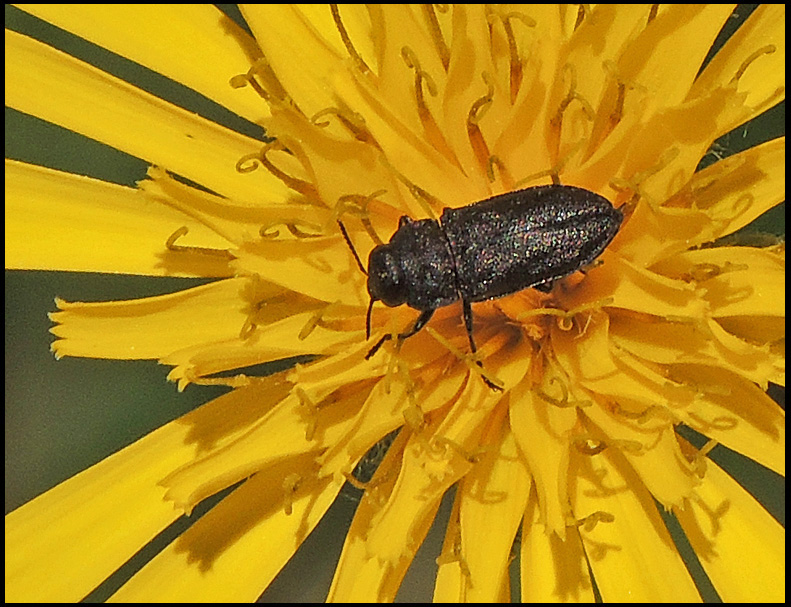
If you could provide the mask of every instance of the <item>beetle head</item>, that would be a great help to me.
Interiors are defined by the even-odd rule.
[[[394,255],[391,245],[385,244],[374,248],[369,256],[368,269],[368,281],[367,285],[372,301],[379,300],[389,307],[394,307],[404,304],[407,298],[407,290],[404,280],[404,276],[398,256]]]

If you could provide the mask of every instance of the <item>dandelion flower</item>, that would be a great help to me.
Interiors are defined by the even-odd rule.
[[[53,351],[59,356],[160,361],[179,385],[218,384],[232,389],[42,494],[6,516],[6,597],[15,601],[81,600],[167,526],[212,496],[233,490],[122,585],[113,601],[255,601],[329,509],[348,480],[364,489],[343,545],[328,598],[337,601],[392,601],[446,494],[454,498],[435,577],[435,601],[507,601],[516,559],[522,601],[699,601],[700,593],[666,526],[671,518],[680,527],[713,587],[723,600],[784,600],[784,533],[778,522],[707,454],[717,443],[784,474],[784,414],[765,389],[784,382],[784,246],[725,239],[784,199],[784,139],[771,140],[700,168],[715,140],[784,99],[784,5],[762,5],[710,60],[706,58],[733,9],[729,6],[381,5],[243,6],[244,28],[210,6],[26,7],[40,18],[179,82],[265,129],[266,137],[248,136],[183,109],[22,34],[6,30],[6,104],[148,162],[148,176],[131,188],[17,161],[6,160],[6,261],[9,268],[89,271],[217,279],[173,294],[114,302],[56,302]],[[407,307],[373,307],[371,340],[366,340],[367,286],[337,221],[363,260],[378,241],[390,239],[401,217],[430,218],[503,192],[554,182],[595,191],[624,212],[624,225],[596,265],[559,281],[549,293],[529,289],[473,306],[477,354],[470,353],[459,303],[440,308],[426,328],[404,341],[391,340],[367,358],[374,341],[409,328],[419,314]],[[354,478],[355,467],[385,436],[395,437],[369,481]],[[300,356],[301,364],[266,376],[239,371],[252,365]],[[692,429],[709,441],[696,448],[681,428]]]

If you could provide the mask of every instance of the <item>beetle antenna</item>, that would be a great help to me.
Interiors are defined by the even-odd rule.
[[[366,340],[370,339],[371,329],[371,318],[373,305],[376,300],[371,297],[368,308],[366,318]]]
[[[342,234],[356,261],[358,266],[364,275],[365,274],[367,277],[367,272],[364,267],[351,241],[347,231],[344,225],[340,220],[336,220]]]

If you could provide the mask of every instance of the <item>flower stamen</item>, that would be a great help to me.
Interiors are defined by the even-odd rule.
[[[680,153],[679,147],[673,146],[665,151],[654,165],[634,174],[629,180],[625,180],[618,178],[611,180],[609,185],[615,190],[621,192],[626,192],[631,191],[633,194],[632,199],[625,204],[629,205],[635,205],[638,199],[644,199],[652,206],[657,206],[652,197],[646,195],[641,186],[645,181],[671,164]]]
[[[467,121],[469,130],[470,125],[477,126],[479,122],[487,112],[493,101],[494,91],[492,80],[488,73],[484,71],[481,75],[484,82],[487,86],[487,93],[476,100],[472,105],[468,113],[468,117]]]
[[[439,218],[433,209],[442,209],[444,205],[438,199],[422,188],[412,182],[397,170],[390,166],[388,166],[394,174],[408,189],[410,193],[424,211],[427,218],[436,220]]]
[[[298,335],[298,339],[301,341],[305,340],[313,331],[318,326],[325,328],[329,328],[328,325],[323,322],[323,317],[327,314],[339,308],[341,304],[340,299],[324,306],[318,310],[311,316],[303,327]]]
[[[595,113],[591,105],[577,90],[577,83],[576,72],[573,66],[569,64],[565,64],[563,70],[569,73],[570,79],[568,91],[563,99],[561,100],[557,110],[554,115],[550,120],[550,125],[553,129],[555,133],[556,143],[557,148],[556,153],[560,153],[560,147],[563,123],[566,112],[572,102],[577,101],[581,106],[582,112],[585,118],[589,123],[593,124],[595,117]],[[579,143],[572,148],[576,151],[581,147]],[[583,139],[583,143],[589,136]]]
[[[555,376],[549,380],[549,385],[558,384],[562,393],[559,400],[551,396],[542,389],[535,389],[534,393],[550,404],[559,408],[570,408],[574,407],[583,408],[591,406],[593,403],[589,400],[570,400],[567,386],[559,377]]]
[[[473,451],[469,451],[457,442],[443,436],[435,436],[430,440],[432,447],[447,448],[449,447],[452,451],[459,455],[471,464],[476,464],[489,449],[484,448],[478,448]]]
[[[286,227],[291,234],[297,238],[315,238],[325,236],[322,230],[321,226],[312,223],[299,220],[280,220],[282,221],[273,222],[264,226],[259,229],[259,235],[264,239],[272,239],[280,237],[280,231],[274,227],[279,225]],[[312,231],[310,232],[302,230],[299,225]]]
[[[353,474],[346,471],[343,471],[342,473],[346,481],[359,490],[364,491],[372,486],[373,481],[364,482],[357,479]]]
[[[246,340],[253,335],[257,328],[256,316],[267,302],[266,300],[256,302],[251,308],[240,330],[239,336],[242,341]]]
[[[562,185],[559,175],[563,172],[565,167],[574,156],[580,151],[586,143],[584,139],[580,139],[577,143],[570,147],[566,153],[560,159],[556,161],[555,165],[547,169],[530,174],[520,179],[516,183],[517,187],[521,187],[528,183],[542,178],[549,177],[553,185]]]
[[[486,171],[487,177],[490,183],[494,183],[496,179],[495,170],[496,166],[504,191],[512,191],[515,187],[514,180],[507,167],[500,157],[496,155],[490,155],[487,162]]]
[[[528,27],[532,28],[536,26],[536,21],[530,17],[518,12],[501,13],[491,9],[487,4],[487,20],[491,26],[497,18],[502,24],[505,34],[509,52],[509,62],[510,100],[512,104],[515,102],[523,77],[523,62],[519,56],[517,44],[511,20],[515,19],[521,22]]]
[[[591,11],[590,5],[583,4],[579,4],[578,7],[575,23],[573,27],[573,31],[577,30],[584,20],[587,14]]]
[[[305,417],[307,418],[305,432],[305,441],[312,441],[315,435],[318,420],[317,416],[319,408],[316,404],[315,405],[303,389],[298,386],[293,390],[305,411]]]
[[[615,82],[615,86],[617,87],[615,103],[609,113],[607,121],[607,126],[596,140],[601,141],[619,124],[623,117],[624,111],[626,90],[639,90],[646,92],[645,87],[634,82],[627,82],[619,74],[616,64],[608,59],[603,62],[603,66],[605,70]]]
[[[175,244],[178,239],[186,235],[189,230],[187,226],[183,226],[174,231],[165,243],[167,250],[177,253],[195,253],[205,255],[209,255],[229,260],[237,259],[232,253],[226,249],[214,249],[214,248]]]
[[[758,49],[745,59],[735,73],[731,80],[731,84],[736,83],[744,74],[748,68],[755,60],[764,55],[770,55],[777,51],[775,44],[769,44]]]
[[[371,69],[362,57],[357,51],[353,44],[343,23],[340,14],[339,9],[337,4],[330,4],[333,20],[343,43],[347,51],[351,57],[356,67],[365,74],[371,73]]]
[[[679,421],[677,417],[667,407],[658,405],[652,405],[648,407],[643,411],[635,412],[630,411],[617,404],[613,407],[613,412],[617,415],[625,418],[635,420],[638,424],[643,425],[652,420],[657,420],[671,422],[675,423]]]
[[[254,62],[248,71],[244,74],[239,74],[232,77],[229,82],[230,86],[235,89],[243,88],[249,84],[264,101],[271,106],[284,106],[295,107],[290,97],[265,58],[261,57]],[[259,79],[264,83],[263,85],[257,80]]]
[[[256,169],[259,165],[263,165],[271,174],[282,181],[291,189],[301,194],[311,201],[317,201],[321,199],[315,185],[307,181],[297,178],[286,173],[277,167],[269,160],[268,155],[271,151],[281,151],[290,155],[294,156],[293,152],[285,147],[279,140],[275,140],[266,144],[259,153],[246,155],[237,162],[236,170],[241,173],[247,173]],[[244,167],[244,162],[252,163]]]
[[[393,477],[393,468],[391,467],[381,474],[378,468],[375,476],[368,481],[362,481],[355,477],[354,474],[344,471],[342,473],[345,479],[353,486],[359,490],[364,491],[370,491],[382,485]]]
[[[553,185],[560,185],[560,180],[559,176],[561,168],[558,164],[557,166],[534,173],[528,175],[518,180],[515,184],[516,187],[522,187],[531,182],[548,177],[550,178]]]
[[[434,98],[437,94],[436,84],[430,74],[421,68],[419,60],[413,50],[407,46],[401,48],[401,56],[408,68],[414,70],[415,74],[415,80],[414,87],[418,110],[422,120],[425,120],[431,117],[430,113],[425,103],[425,99],[423,93],[423,83],[425,83],[427,92]]]
[[[590,310],[600,310],[605,307],[609,306],[614,302],[614,298],[610,297],[606,297],[601,299],[583,304],[567,311],[559,308],[549,307],[540,307],[524,311],[516,316],[515,321],[520,322],[532,316],[555,316],[557,319],[558,328],[564,331],[568,331],[572,329],[577,315]],[[589,315],[583,328],[580,332],[580,335],[584,334],[590,321],[590,315]]]
[[[441,208],[443,203],[419,186],[410,182],[407,182],[410,193],[426,212],[428,218],[434,219],[438,219],[434,210],[434,208]]]
[[[218,386],[234,388],[244,387],[250,385],[252,378],[244,374],[239,374],[228,377],[198,377],[190,374],[182,380],[179,380],[178,391],[183,391],[186,386],[190,383],[197,385],[208,386]]]
[[[283,505],[285,513],[288,517],[292,514],[293,508],[294,497],[302,482],[302,477],[296,473],[291,473],[285,477],[282,484],[283,492]]]
[[[413,379],[408,365],[404,359],[399,355],[401,344],[397,344],[395,352],[392,352],[388,361],[388,365],[384,380],[385,382],[385,392],[390,395],[394,378],[400,379],[404,387],[405,393],[410,402],[414,401],[415,382]]]
[[[384,244],[375,231],[370,220],[370,215],[367,207],[371,201],[385,194],[387,190],[381,189],[369,195],[352,194],[340,196],[335,206],[333,214],[337,221],[345,213],[349,213],[359,218],[363,226],[373,242],[378,245]]]
[[[650,24],[656,17],[658,13],[659,4],[652,4],[650,8],[648,17],[647,18],[646,25]]]
[[[426,138],[436,150],[443,154],[450,162],[457,163],[454,154],[427,105],[424,93],[424,85],[430,96],[437,97],[437,86],[429,73],[421,68],[418,57],[410,47],[404,46],[401,51],[401,55],[408,68],[414,70],[414,90],[418,116],[423,127]]]
[[[448,71],[450,53],[447,45],[444,39],[435,11],[435,7],[442,12],[446,12],[447,6],[443,11],[439,5],[428,4],[421,5],[428,27],[430,35],[439,56],[444,69]]]
[[[350,111],[346,111],[333,107],[328,107],[314,114],[311,119],[311,123],[321,128],[327,128],[330,124],[329,120],[322,120],[328,116],[333,116],[337,118],[342,125],[353,135],[356,140],[373,145],[378,147],[371,133],[367,130],[364,117],[359,113]]]
[[[623,117],[623,113],[625,100],[626,86],[623,82],[618,81],[616,84],[617,88],[617,92],[615,105],[609,115],[610,129],[611,131],[619,124]]]
[[[541,397],[541,398],[554,405],[563,408],[569,406],[568,389],[564,382],[562,382],[558,377],[554,376],[549,380],[549,385],[557,384],[559,387],[561,392],[561,396],[560,400],[555,399],[542,390],[537,390],[537,392]]]
[[[710,263],[699,263],[692,266],[689,271],[681,275],[681,279],[687,282],[702,283],[717,277],[723,274],[736,271],[745,271],[750,268],[745,264],[738,264],[727,261],[721,265]]]
[[[504,382],[486,371],[481,360],[481,350],[473,354],[465,354],[453,346],[447,339],[442,336],[432,328],[428,326],[424,329],[459,360],[465,364],[470,370],[481,378],[481,380],[494,390],[500,391],[504,390]]]
[[[692,463],[693,469],[696,475],[700,478],[704,478],[706,471],[708,454],[720,443],[714,439],[710,439],[694,456]]]
[[[492,79],[488,73],[484,71],[481,75],[483,80],[487,87],[487,93],[474,101],[469,111],[466,123],[468,138],[477,160],[482,170],[485,170],[488,165],[491,154],[488,146],[479,127],[479,123],[491,106],[493,102],[494,92],[494,87]]]
[[[609,441],[600,440],[588,435],[578,435],[571,441],[579,453],[593,457],[608,448],[615,448],[627,453],[638,455],[645,452],[647,449],[643,444],[637,441],[625,439],[617,439]]]
[[[562,116],[572,101],[577,100],[582,106],[583,111],[588,119],[592,121],[595,114],[591,105],[576,89],[577,85],[576,70],[574,66],[568,63],[564,65],[563,70],[568,72],[570,75],[569,89],[565,97],[562,101],[556,114],[556,118],[551,123],[559,125],[562,123]]]

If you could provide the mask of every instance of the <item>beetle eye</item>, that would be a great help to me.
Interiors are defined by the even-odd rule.
[[[388,249],[388,244],[374,248],[369,258],[368,277],[368,291],[372,298],[381,301],[389,307],[396,307],[406,302],[406,294],[403,282],[403,273],[397,258]]]

